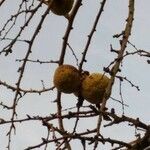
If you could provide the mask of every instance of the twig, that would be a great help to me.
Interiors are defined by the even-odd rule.
[[[83,53],[81,61],[79,65],[79,71],[82,72],[82,67],[84,62],[86,62],[86,58],[85,60],[87,52],[90,45],[90,43],[94,34],[94,33],[96,30],[96,28],[102,14],[106,1],[107,0],[103,0],[101,3],[101,5],[98,13],[95,19],[93,26],[89,35],[88,34],[88,39],[83,52],[82,55]]]

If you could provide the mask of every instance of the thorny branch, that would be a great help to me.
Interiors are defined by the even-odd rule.
[[[73,9],[72,14],[71,14],[69,19],[68,22],[68,23],[65,34],[63,38],[62,48],[59,60],[59,65],[62,65],[63,64],[66,52],[66,48],[67,46],[70,33],[73,28],[72,26],[74,21],[74,19],[77,13],[80,6],[81,6],[82,0],[77,0]],[[57,110],[58,116],[61,116],[62,115],[61,110],[62,110],[61,99],[61,92],[57,91]],[[60,130],[64,131],[65,130],[64,128],[63,121],[60,117],[58,120],[59,122],[59,126]],[[65,138],[64,137],[65,141],[65,148],[67,148],[69,150],[71,149],[71,147],[67,139]]]
[[[104,7],[106,2],[106,0],[103,0],[101,3],[99,11],[95,19],[93,26],[89,35],[88,34],[88,38],[87,43],[86,42],[85,48],[82,54],[83,54],[81,61],[79,65],[79,70],[82,71],[82,67],[84,62],[86,62],[86,58],[85,58],[89,48],[92,38],[94,34],[95,31],[96,33],[96,28],[97,26],[103,11],[104,11]]]
[[[121,62],[122,62],[123,57],[127,44],[129,37],[131,34],[132,25],[134,18],[134,5],[135,1],[133,0],[129,0],[129,6],[127,22],[125,28],[125,29],[122,36],[123,36],[121,41],[120,43],[120,47],[121,45],[119,52],[118,50],[118,55],[116,63],[114,64],[110,72],[111,73],[111,77],[107,88],[105,93],[104,96],[101,107],[100,108],[101,111],[105,111],[107,99],[110,97],[112,89],[115,79],[115,77],[119,70]],[[100,129],[102,121],[102,116],[100,115],[98,119],[97,126],[97,135],[98,137],[100,133]],[[96,142],[95,140],[94,150],[97,148],[98,144],[97,140]]]
[[[104,67],[105,73],[109,73],[111,77],[101,105],[96,107],[92,105],[87,106],[81,105],[70,108],[63,109],[62,100],[62,93],[57,90],[57,96],[55,103],[57,107],[57,111],[46,116],[34,115],[27,114],[25,118],[18,118],[17,107],[18,109],[18,103],[22,100],[25,95],[37,93],[39,95],[46,92],[52,92],[55,87],[53,86],[46,88],[44,84],[42,89],[24,89],[21,85],[27,65],[32,63],[43,64],[55,64],[62,65],[65,61],[65,57],[67,53],[67,46],[71,50],[72,54],[76,61],[80,74],[84,70],[83,66],[86,61],[86,56],[90,48],[89,48],[99,23],[106,4],[106,0],[101,1],[99,10],[94,21],[82,54],[81,60],[77,57],[75,51],[71,46],[69,42],[75,21],[76,16],[78,15],[79,9],[82,4],[82,0],[76,0],[73,8],[71,12],[65,19],[67,19],[67,24],[63,38],[59,59],[45,61],[38,59],[31,59],[30,57],[36,37],[38,36],[46,17],[49,13],[53,0],[49,1],[45,11],[42,15],[36,27],[31,39],[19,39],[25,29],[30,27],[30,23],[33,19],[35,15],[40,9],[45,1],[43,0],[39,0],[36,7],[35,4],[35,0],[21,0],[18,9],[14,15],[13,13],[0,30],[0,39],[2,42],[7,41],[6,46],[0,50],[0,57],[4,52],[6,59],[10,53],[14,52],[16,43],[23,42],[27,44],[27,48],[26,53],[23,59],[16,59],[21,65],[18,70],[19,75],[15,85],[9,84],[10,82],[0,79],[0,86],[10,92],[14,93],[13,104],[10,106],[6,105],[1,99],[0,106],[5,110],[11,111],[11,118],[9,119],[0,118],[0,126],[11,125],[7,133],[8,141],[7,149],[11,150],[12,132],[17,130],[17,124],[25,124],[25,122],[31,122],[35,123],[40,122],[42,127],[47,129],[47,133],[46,138],[42,136],[42,142],[31,146],[27,146],[26,150],[29,150],[44,147],[44,150],[48,149],[49,144],[54,144],[57,150],[62,149],[66,149],[71,150],[72,148],[71,142],[74,140],[79,140],[84,150],[86,150],[87,145],[92,145],[94,150],[98,148],[99,143],[105,144],[107,143],[111,144],[114,150],[125,148],[128,150],[140,150],[150,146],[150,125],[147,124],[141,121],[141,118],[134,118],[127,116],[124,112],[125,106],[128,106],[124,101],[122,93],[122,82],[124,81],[128,82],[131,86],[136,88],[139,92],[139,87],[131,82],[128,78],[118,75],[122,61],[128,56],[136,55],[150,59],[150,54],[149,52],[138,48],[128,40],[129,38],[133,24],[134,16],[134,10],[135,0],[129,0],[129,7],[127,20],[125,28],[121,33],[112,36],[117,39],[121,38],[119,50],[113,49],[111,44],[111,51],[118,55],[109,65],[108,67]],[[101,129],[112,127],[115,125],[123,125],[128,123],[128,128],[134,128],[142,132],[144,134],[135,138],[135,140],[126,142],[122,140],[117,140],[101,134]],[[79,123],[86,119],[92,120],[90,119],[97,118],[97,123],[95,129],[86,129],[81,132],[78,131]],[[105,107],[109,98],[121,104],[123,113],[119,115],[115,112],[114,108],[109,109]],[[120,80],[120,87],[119,92],[121,101],[111,97],[111,92],[116,78]],[[24,23],[14,37],[9,38],[8,36],[16,25],[17,21],[21,15],[24,15]],[[65,120],[73,122],[73,126],[71,131],[66,128],[64,124]],[[128,44],[135,50],[129,53],[126,49]],[[2,0],[0,3],[0,8],[4,6],[6,0]],[[53,121],[58,121],[56,125]],[[150,64],[150,60],[146,61]]]
[[[49,12],[50,4],[49,6],[43,15],[38,25],[37,26],[37,27],[29,43],[29,45],[26,55],[22,64],[18,71],[19,71],[20,74],[17,82],[16,85],[15,97],[14,98],[12,107],[10,107],[12,110],[12,118],[11,116],[12,123],[10,127],[10,129],[7,134],[9,138],[8,143],[8,147],[7,145],[8,150],[10,150],[10,146],[12,131],[15,130],[15,126],[13,122],[13,121],[17,115],[16,108],[17,104],[19,100],[22,96],[20,94],[20,90],[19,92],[21,82],[22,80],[25,69],[25,68],[27,61],[27,60],[29,56],[32,51],[32,46],[35,39],[39,32],[46,17]],[[4,49],[5,53],[6,51],[6,57],[7,55],[10,51],[15,43],[17,39],[20,35],[21,33],[28,24],[30,20],[31,20],[35,13],[41,5],[41,3],[40,3],[33,13],[32,13],[30,17],[23,27],[21,29],[16,37],[7,47],[10,47],[6,50]]]

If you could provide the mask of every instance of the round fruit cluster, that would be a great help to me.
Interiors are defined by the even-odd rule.
[[[47,6],[48,5],[51,3],[50,9],[53,13],[57,15],[64,16],[68,14],[71,10],[73,6],[74,0],[52,0],[54,1],[50,0],[46,0],[48,1],[44,0],[44,2]]]
[[[79,94],[77,93],[80,93],[84,99],[91,103],[96,104],[97,104],[101,103],[106,89],[108,85],[110,79],[105,75],[100,73],[84,74],[80,74],[78,70],[73,66],[65,64],[58,67],[55,72],[53,81],[55,86],[60,92],[67,93],[74,93],[77,97]]]
[[[72,93],[78,90],[80,86],[80,75],[78,70],[74,67],[70,65],[63,65],[59,66],[56,70],[54,75],[54,79],[53,81],[56,88],[60,91],[66,93]]]

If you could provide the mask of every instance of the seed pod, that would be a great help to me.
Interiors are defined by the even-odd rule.
[[[98,73],[94,73],[90,75],[85,78],[82,83],[81,88],[81,93],[84,99],[91,103],[96,104],[101,103],[106,89],[109,81],[109,78],[106,76],[102,74]]]
[[[66,65],[62,65],[57,68],[55,72],[53,81],[56,88],[61,92],[68,93],[72,93],[78,91],[79,88],[81,83],[80,76],[80,74],[78,70],[73,66],[65,64]]]

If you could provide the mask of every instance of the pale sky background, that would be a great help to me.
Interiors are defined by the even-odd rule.
[[[110,44],[117,49],[119,48],[119,40],[112,37],[114,34],[119,33],[124,29],[128,8],[128,0],[108,0],[101,19],[98,25],[97,30],[92,40],[86,59],[88,60],[86,64],[84,64],[83,68],[91,72],[102,72],[104,66],[106,67],[116,56],[115,54],[110,52]],[[134,83],[140,87],[141,91],[139,92],[125,81],[122,88],[123,92],[124,102],[130,106],[125,108],[125,114],[135,118],[138,117],[144,122],[148,124],[150,123],[150,108],[149,110],[150,102],[149,86],[150,84],[150,65],[148,65],[145,58],[134,56],[129,56],[124,59],[121,75],[125,76]],[[51,60],[58,60],[59,58],[62,45],[62,38],[66,28],[67,22],[65,18],[49,13],[32,48],[32,54],[30,55],[30,59]],[[74,28],[71,33],[69,41],[77,56],[80,60],[83,49],[87,40],[87,36],[90,32],[94,20],[99,8],[99,4],[100,0],[83,0],[83,4],[78,13],[73,26]],[[150,22],[149,18],[150,10],[149,8],[150,4],[150,0],[135,0],[135,15],[134,26],[132,30],[132,35],[129,40],[138,47],[137,48],[146,50],[150,52]],[[56,112],[56,104],[51,102],[56,99],[56,90],[41,94],[40,96],[37,94],[28,94],[21,99],[17,108],[18,118],[25,118],[26,114],[33,115],[40,115],[45,116]],[[22,150],[29,146],[41,143],[41,137],[46,137],[46,128],[42,127],[41,122],[25,122],[20,124],[16,123],[16,134],[12,139],[11,150]],[[21,84],[23,89],[41,89],[42,87],[41,80],[43,80],[46,88],[53,86],[52,79],[57,64],[43,64],[41,65],[28,62],[26,68],[22,83]],[[24,58],[27,48],[27,44],[18,41],[13,49],[13,53],[6,57],[2,55],[0,57],[0,80],[5,81],[11,85],[15,85],[19,75],[17,72],[18,68],[21,64],[20,62],[16,62],[15,60]],[[134,128],[127,126],[127,124],[123,124],[123,126],[114,125],[113,127],[104,128],[102,131],[104,136],[128,141],[134,139]],[[12,13],[15,14],[21,1],[15,1],[7,0],[0,8],[0,30]],[[30,39],[34,31],[37,24],[40,20],[42,15],[47,7],[43,5],[32,21],[23,33],[20,39]],[[14,97],[14,93],[0,85],[0,102],[11,105]],[[88,129],[93,129],[98,120],[94,118],[92,119],[81,119],[77,130],[82,131]],[[9,126],[10,125],[0,125],[0,150],[5,150],[8,140],[6,136]],[[63,94],[62,101],[63,109],[75,106],[77,101],[75,96],[72,94]],[[122,108],[120,104],[111,100],[108,100],[108,109],[115,108],[117,114],[122,114]],[[13,38],[17,32],[19,28],[23,23],[23,16],[18,18],[15,28],[8,35],[9,38]],[[70,50],[68,48],[65,59],[65,63],[71,64],[75,66],[76,62]],[[11,115],[11,111],[5,110],[0,107],[0,118],[9,119]],[[119,99],[119,85],[116,79],[116,83],[113,88],[112,97]],[[74,125],[74,119],[65,120],[65,128],[72,132],[72,125]],[[72,141],[72,150],[82,150],[81,144],[77,141]],[[109,143],[107,146],[99,145],[101,150],[107,150],[111,149]],[[0,51],[6,43],[7,42],[0,42]],[[126,48],[130,52],[134,51],[133,47],[130,46]],[[50,144],[48,150],[54,150],[53,144]],[[91,150],[93,145],[87,146],[87,150]],[[90,103],[84,102],[85,105]],[[54,121],[55,125],[58,121]],[[39,150],[43,150],[42,146]]]

